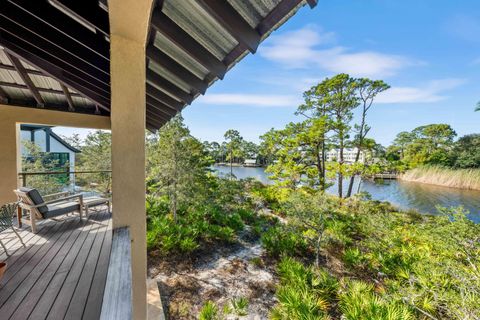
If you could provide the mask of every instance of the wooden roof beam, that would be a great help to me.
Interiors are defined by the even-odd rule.
[[[28,90],[28,88],[26,85],[14,83],[0,81],[0,86],[4,87],[8,87],[21,89]],[[48,88],[37,87],[37,91],[44,92],[53,94],[64,95],[64,92],[61,90],[50,89]],[[71,92],[70,93],[70,94],[73,98],[73,96],[78,97],[85,97],[80,94]],[[44,75],[42,74],[42,76],[46,76]]]
[[[155,110],[156,109],[152,107],[147,104],[146,113],[146,119],[152,121],[150,122],[155,123],[160,127],[167,122],[173,117],[169,116],[166,116],[162,114]]]
[[[86,48],[106,59],[110,60],[110,47],[109,43],[104,37],[100,37],[93,32],[83,27],[76,21],[72,19],[51,5],[47,1],[15,0],[9,0],[7,1],[20,9],[26,12],[33,18],[39,20],[67,36]],[[85,1],[81,1],[82,5]]]
[[[3,103],[7,104],[9,100],[9,97],[8,96],[1,86],[0,87],[0,103]]]
[[[164,104],[155,99],[152,98],[148,96],[146,98],[146,104],[154,108],[167,116],[171,117],[175,116],[178,112],[179,111],[173,110]]]
[[[12,63],[16,70],[19,75],[34,97],[36,102],[37,102],[37,106],[42,108],[45,106],[45,102],[38,90],[37,88],[26,71],[25,68],[17,57],[11,55],[7,52],[4,52]]]
[[[4,46],[8,51],[44,72],[48,74],[56,73],[52,77],[78,92],[85,94],[83,88],[87,89],[95,94],[93,96],[100,96],[104,99],[98,101],[89,96],[90,99],[108,108],[109,104],[104,103],[110,100],[110,88],[108,83],[108,85],[87,73],[81,71],[69,64],[45,51],[39,49],[28,41],[12,34],[3,32],[0,28],[0,44]],[[0,19],[0,24],[2,19]]]
[[[277,4],[273,10],[264,17],[255,30],[263,37],[269,32],[287,15],[298,6],[302,4],[306,0],[283,0]],[[248,48],[242,43],[240,43],[224,58],[223,62],[228,66],[238,59]],[[313,4],[309,3],[310,7]]]
[[[0,31],[2,31],[2,38],[7,40],[20,46],[25,50],[45,60],[50,61],[54,64],[69,72],[87,80],[109,95],[110,89],[110,79],[109,70],[100,69],[71,54],[68,50],[46,40],[42,37],[25,29],[2,16],[0,19]]]
[[[0,43],[11,55],[15,55],[17,58],[20,57],[36,68],[42,71],[47,75],[68,86],[92,101],[97,103],[102,106],[102,108],[109,112],[110,110],[110,99],[100,92],[98,88],[97,88],[89,82],[72,74],[69,72],[61,69],[53,62],[45,60],[26,50],[22,47],[4,38],[4,34],[0,31]]]
[[[30,37],[30,33],[41,38],[45,44],[54,45],[55,49],[59,52],[63,51],[62,54],[66,54],[74,56],[76,60],[79,60],[108,74],[109,74],[109,58],[102,57],[80,44],[63,33],[52,27],[47,23],[34,17],[27,12],[8,2],[5,2],[0,9],[0,16],[14,24],[13,28],[17,27],[17,33],[23,37]],[[78,28],[82,28],[80,24]]]
[[[58,9],[62,11],[66,14],[82,22],[82,24],[89,26],[94,29],[102,33],[107,37],[111,36],[110,35],[109,28],[109,19],[108,12],[104,11],[99,5],[98,1],[79,1],[57,0],[49,0],[50,4]]]
[[[197,0],[198,3],[228,31],[237,41],[245,46],[253,53],[255,53],[261,39],[260,34],[248,24],[238,12],[227,1],[209,0]]]
[[[257,27],[257,30],[261,36],[265,35],[268,32],[284,17],[296,7],[301,4],[305,0],[282,0],[279,4],[264,17]]]
[[[161,113],[158,113],[156,109],[152,106],[147,104],[146,112],[147,118],[155,120],[158,122],[168,122],[171,117],[172,116],[167,116]]]
[[[183,109],[184,103],[178,101],[171,97],[167,94],[158,89],[151,85],[151,84],[147,83],[146,86],[146,91],[147,95],[163,103],[174,110],[179,111]]]
[[[154,46],[151,45],[146,48],[146,56],[151,60],[164,68],[179,78],[196,91],[204,94],[208,87],[208,83],[199,78],[191,72],[169,56]]]
[[[209,51],[199,43],[191,36],[175,23],[166,15],[161,10],[161,8],[157,8],[152,14],[151,23],[155,30],[163,35],[191,56],[195,60],[206,68],[218,78],[223,79],[228,67],[219,60]]]
[[[14,66],[1,63],[0,64],[0,69],[11,71],[16,71],[15,67]],[[26,68],[26,72],[29,74],[38,75],[43,76],[43,73],[40,71],[29,69]]]
[[[73,100],[70,93],[68,88],[64,85],[60,83],[60,85],[67,101],[69,107],[68,110],[71,111],[75,111],[75,107],[73,101]]]
[[[318,4],[318,0],[307,0],[307,2],[312,9]]]
[[[147,81],[154,85],[159,87],[168,92],[182,101],[188,104],[192,102],[194,98],[191,94],[186,92],[178,87],[174,84],[153,71],[147,68],[146,77]]]

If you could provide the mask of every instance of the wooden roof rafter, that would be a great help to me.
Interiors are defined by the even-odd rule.
[[[228,1],[206,0],[197,0],[197,2],[229,32],[239,43],[248,48],[249,52],[255,53],[260,42],[261,38],[260,34],[246,22],[243,18]]]
[[[1,86],[0,84],[0,103],[2,103],[7,104],[9,100],[9,97],[8,96]]]
[[[26,71],[25,68],[19,59],[6,51],[5,53],[13,65],[19,75],[34,97],[37,103],[38,107],[42,108],[45,106],[45,102],[37,88]]]
[[[216,76],[222,80],[227,70],[227,66],[223,62],[219,60],[210,52],[200,44],[190,35],[177,25],[167,16],[161,11],[161,7],[153,11],[151,23],[154,29],[165,36],[171,41],[188,53],[197,61],[212,72]]]
[[[61,83],[60,84],[60,85],[67,101],[69,109],[68,107],[69,112],[70,111],[75,111],[75,106],[73,102],[71,94],[66,86]]]

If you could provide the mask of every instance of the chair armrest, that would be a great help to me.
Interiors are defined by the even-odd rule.
[[[37,208],[43,206],[47,204],[47,202],[42,203],[37,205],[32,205],[21,202],[20,201],[19,206],[23,209],[25,209],[29,210],[35,208]]]
[[[82,201],[83,199],[83,195],[81,194],[77,194],[75,195],[74,195],[57,199],[45,202],[42,204],[35,206],[35,207],[44,205],[51,204],[64,201],[66,200],[70,200],[75,198],[79,198],[79,201]]]

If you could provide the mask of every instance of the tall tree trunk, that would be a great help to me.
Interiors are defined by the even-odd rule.
[[[322,175],[323,171],[322,163],[320,153],[320,149],[318,145],[316,147],[316,164],[318,172],[319,182],[320,188],[323,192],[324,188],[324,180]]]
[[[326,148],[325,141],[323,138],[322,143],[321,150],[322,160],[321,158],[322,166],[322,184],[323,182],[322,189],[325,190],[326,188],[326,168],[325,164],[326,152]]]
[[[339,158],[339,163],[338,182],[338,195],[341,199],[343,196],[343,174],[342,172],[344,160],[344,148],[343,133],[340,139]]]
[[[230,152],[230,179],[233,180],[233,162],[232,149]]]
[[[360,155],[362,148],[364,139],[366,134],[364,136],[365,128],[366,112],[365,103],[363,108],[361,124],[359,134],[359,140],[357,146],[357,151],[354,162],[355,164],[359,161]],[[346,197],[350,197],[352,193],[355,176],[354,172],[350,178],[348,189]]]
[[[349,197],[352,195],[353,186],[354,184],[355,174],[352,174],[352,176],[350,178],[349,184],[346,197],[348,198]],[[354,164],[355,162],[356,164],[359,160],[361,150],[362,149],[358,148],[355,158]],[[361,180],[361,177],[360,178]]]

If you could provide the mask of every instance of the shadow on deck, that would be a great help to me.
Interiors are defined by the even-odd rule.
[[[2,249],[0,257],[0,261],[5,261],[8,265],[3,278],[0,282],[0,319],[99,319],[101,311],[104,291],[109,263],[112,239],[111,224],[111,215],[105,212],[99,212],[91,214],[89,219],[80,220],[78,216],[66,216],[59,221],[46,220],[38,224],[38,234],[32,234],[26,226],[18,232],[26,245],[25,249],[13,232],[8,230],[1,233],[0,237],[7,248],[10,255],[8,259]]]

